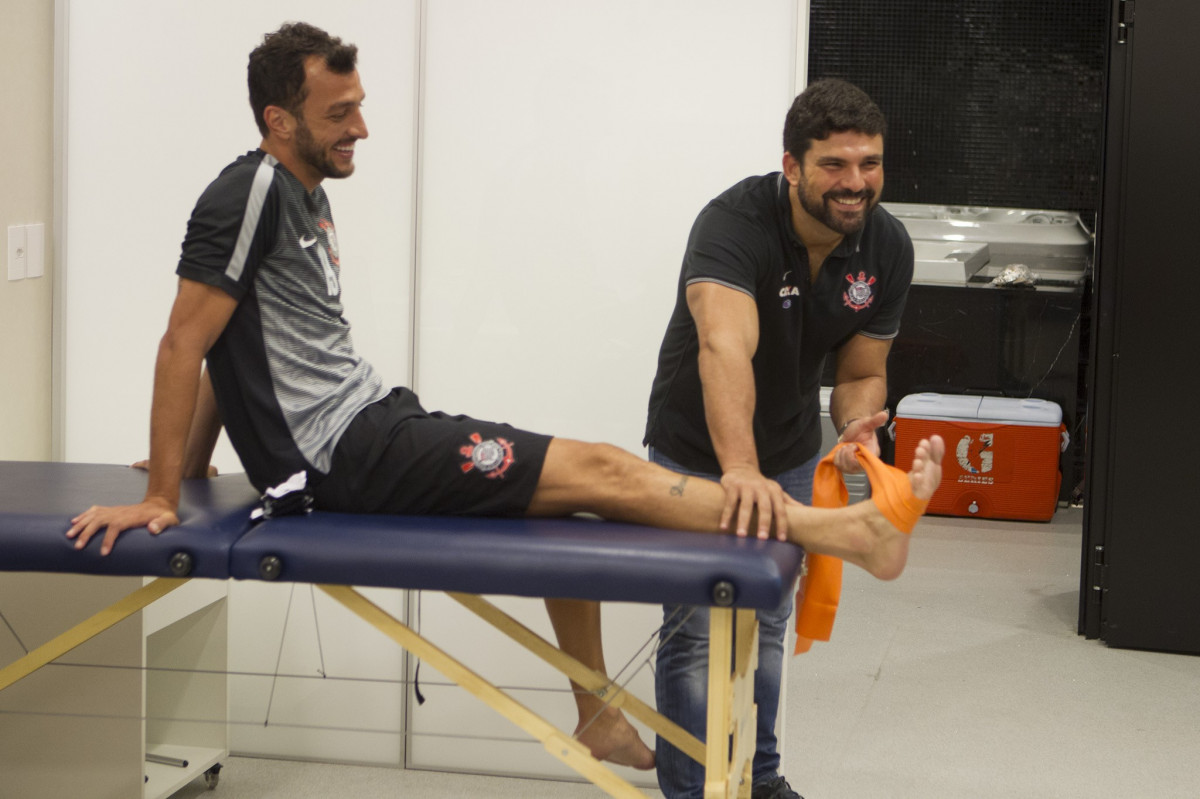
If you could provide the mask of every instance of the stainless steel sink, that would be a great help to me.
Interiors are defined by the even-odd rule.
[[[1088,256],[1091,252],[1092,238],[1077,214],[1069,212],[1025,209],[898,203],[881,203],[885,208],[902,222],[913,239],[952,242],[984,242],[990,245],[992,258],[1014,254],[1032,257]]]

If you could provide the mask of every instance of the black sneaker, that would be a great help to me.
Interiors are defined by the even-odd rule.
[[[783,777],[777,777],[753,787],[752,792],[752,799],[802,799],[804,798],[794,791]]]

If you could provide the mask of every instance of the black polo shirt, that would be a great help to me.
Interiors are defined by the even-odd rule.
[[[762,472],[771,476],[801,465],[820,449],[819,388],[825,356],[857,333],[883,339],[896,336],[913,270],[913,246],[901,223],[877,205],[861,231],[844,239],[825,261],[814,284],[810,286],[807,251],[793,229],[787,182],[780,172],[744,179],[709,203],[699,214],[690,234],[678,284],[677,301],[660,350],[658,370],[652,387],[645,442],[691,470],[721,474],[705,419],[698,360],[698,335],[686,301],[686,288],[694,282],[715,282],[745,293],[757,302],[760,341],[752,362],[757,390],[753,429]]]

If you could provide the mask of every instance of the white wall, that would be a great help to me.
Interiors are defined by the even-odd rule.
[[[711,197],[742,177],[779,168],[781,125],[796,79],[797,0],[720,1],[444,0],[387,4],[350,0],[333,12],[311,0],[246,4],[219,0],[200,6],[148,0],[66,1],[70,11],[65,342],[65,451],[69,460],[124,462],[145,456],[153,358],[174,291],[179,244],[194,199],[224,164],[259,140],[245,98],[244,59],[261,34],[287,19],[306,19],[358,44],[370,138],[358,147],[354,177],[326,183],[339,229],[346,305],[360,350],[396,384],[412,379],[427,406],[506,421],[559,435],[615,442],[638,452],[656,354],[671,309],[682,252],[693,217]],[[385,763],[400,763],[401,661],[395,648],[298,586],[233,586],[230,668],[269,673],[282,651],[281,672],[311,675],[336,648],[333,667],[383,682],[368,686],[296,679],[279,683],[273,700],[264,678],[236,678],[231,688],[232,748],[245,751]],[[532,763],[477,742],[419,738],[415,763],[531,772],[547,762],[539,745],[521,745]],[[658,626],[656,609],[613,607],[606,643],[613,669]],[[488,711],[445,699],[412,714],[418,735],[446,721],[459,731],[494,726]],[[484,634],[427,600],[421,627],[434,636],[472,639]],[[528,674],[505,657],[489,657],[501,678],[515,669],[534,686],[566,687],[562,677]],[[522,622],[546,629],[540,602],[516,602]],[[563,693],[549,696],[547,712],[570,723],[571,700]],[[239,469],[230,449],[223,444],[216,460],[224,472]],[[261,728],[268,700],[273,721],[290,720],[296,727]],[[403,596],[381,591],[385,604],[402,613]],[[650,675],[641,674],[635,690],[649,698]]]
[[[778,169],[782,120],[791,98],[795,2],[590,2],[451,0],[430,3],[423,137],[417,388],[428,406],[496,419],[560,435],[608,441],[639,451],[658,348],[674,301],[679,266],[692,219],[712,196],[747,175]]]
[[[0,117],[0,246],[0,460],[45,460],[51,457],[51,373],[52,295],[54,278],[52,149],[53,141],[53,4],[42,0],[5,0],[0,37],[0,106],[7,110]],[[45,274],[42,278],[8,281],[7,227],[39,222],[45,224]]]

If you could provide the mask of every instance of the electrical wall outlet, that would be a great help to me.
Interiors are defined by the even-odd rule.
[[[8,280],[13,281],[25,279],[27,271],[27,260],[26,230],[25,226],[8,226],[7,250]]]

